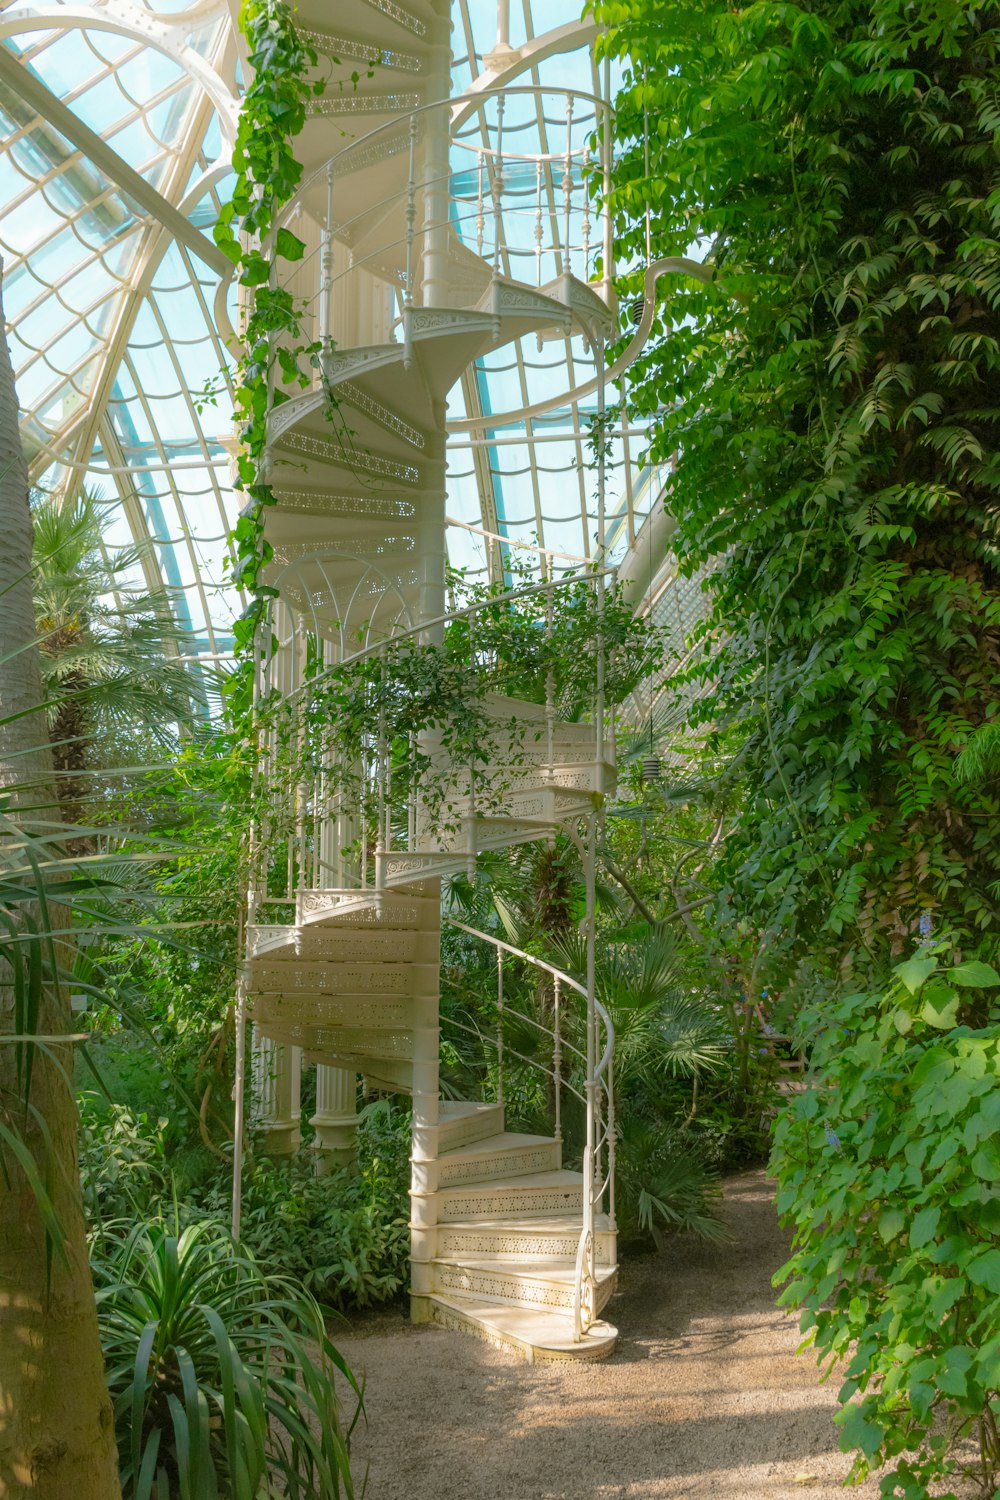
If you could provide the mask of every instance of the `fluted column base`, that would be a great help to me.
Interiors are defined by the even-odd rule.
[[[317,1109],[310,1122],[316,1133],[311,1146],[316,1174],[323,1177],[339,1167],[350,1167],[356,1159],[358,1119],[356,1110],[357,1076],[354,1072],[320,1064],[317,1068]]]
[[[259,1147],[264,1155],[276,1158],[289,1158],[297,1152],[301,1143],[300,1110],[301,1049],[275,1042],[255,1031],[253,1041],[252,1075],[254,1100],[253,1123],[258,1133]]]

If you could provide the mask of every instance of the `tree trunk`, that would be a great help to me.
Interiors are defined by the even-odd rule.
[[[66,1255],[50,1254],[36,1195],[9,1148],[0,1140],[6,1176],[0,1173],[0,1498],[11,1500],[116,1500],[120,1495],[112,1409],[106,1388],[86,1246],[76,1146],[76,1110],[72,1087],[72,1045],[35,1051],[27,1110],[24,1081],[15,1067],[18,1049],[8,1041],[15,1027],[12,969],[0,945],[0,1122],[23,1141],[46,1179]],[[9,797],[7,812],[24,830],[50,837],[58,816],[42,701],[31,582],[31,528],[26,471],[18,428],[18,409],[0,299],[0,773],[0,788]],[[39,1035],[60,1036],[72,1031],[69,1001],[64,985],[46,984],[36,1020]],[[0,839],[11,839],[0,823]]]

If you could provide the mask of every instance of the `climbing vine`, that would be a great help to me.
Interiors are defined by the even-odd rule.
[[[613,190],[620,263],[645,261],[647,213],[653,258],[698,252],[718,273],[711,285],[661,281],[653,338],[631,372],[629,402],[652,422],[652,457],[676,462],[668,497],[683,567],[710,569],[713,608],[691,676],[703,690],[693,716],[739,810],[718,859],[720,928],[744,926],[777,952],[776,983],[806,977],[814,1003],[799,1017],[801,1042],[811,1053],[812,1082],[779,1124],[774,1157],[781,1213],[797,1233],[784,1301],[799,1310],[821,1357],[848,1360],[838,1419],[858,1477],[880,1466],[882,1495],[953,1500],[967,1475],[984,1496],[1000,1482],[997,1295],[1000,1287],[996,968],[1000,793],[993,750],[1000,721],[1000,31],[996,8],[976,0],[750,0],[596,0],[608,50],[625,60],[617,120],[622,155]]]
[[[778,1126],[779,1209],[798,1224],[793,1257],[775,1279],[788,1283],[780,1301],[801,1313],[801,1326],[832,1373],[843,1359],[839,1423],[845,1445],[858,1450],[852,1473],[857,1480],[887,1465],[880,1492],[912,1500],[954,1496],[957,1475],[969,1476],[977,1494],[993,1497],[1000,1482],[1000,1068],[995,1021],[1000,974],[983,962],[955,963],[946,943],[927,944],[895,969],[885,990],[825,1000],[808,1019],[825,1085],[797,1097]]]
[[[804,955],[880,969],[915,937],[922,917],[955,934],[966,952],[992,950],[1000,916],[996,877],[1000,806],[996,773],[958,779],[955,758],[996,730],[1000,710],[1000,404],[1000,134],[997,10],[973,0],[820,0],[814,4],[670,0],[598,0],[594,9],[626,71],[617,114],[621,157],[613,190],[620,265],[645,258],[648,207],[653,258],[697,251],[718,269],[713,286],[662,280],[653,338],[629,376],[630,405],[653,422],[652,457],[677,460],[669,495],[684,567],[713,569],[714,614],[704,630],[700,719],[710,751],[726,755],[743,813],[719,856],[725,908],[787,937],[791,965]]]
[[[240,424],[236,487],[244,491],[250,502],[231,533],[233,578],[249,599],[234,628],[238,668],[228,682],[230,707],[238,717],[249,705],[252,686],[252,644],[267,601],[275,593],[259,577],[272,552],[263,534],[263,516],[275,499],[266,468],[267,421],[271,411],[291,398],[281,385],[310,385],[309,363],[317,359],[320,345],[304,339],[300,310],[290,292],[278,283],[278,263],[299,261],[304,255],[304,242],[277,222],[282,207],[294,196],[303,170],[294,153],[294,141],[305,123],[311,99],[323,91],[324,81],[311,76],[317,62],[316,50],[299,36],[285,0],[243,0],[239,22],[248,44],[251,79],[243,99],[233,156],[236,181],[230,201],[224,206],[214,232],[215,241],[237,268],[239,285],[247,291],[235,383],[236,418]]]
[[[512,592],[501,585],[468,584],[457,574],[451,580],[453,617],[436,646],[407,635],[383,640],[377,647],[325,668],[314,658],[301,694],[264,694],[257,709],[264,748],[256,814],[268,845],[279,849],[295,824],[301,787],[320,787],[331,805],[344,801],[357,808],[360,824],[371,818],[380,796],[399,824],[415,800],[439,831],[456,831],[455,806],[473,782],[480,813],[500,812],[515,768],[525,764],[524,753],[544,732],[542,724],[494,717],[486,701],[492,693],[542,705],[550,689],[556,714],[573,722],[593,714],[595,654],[604,651],[606,706],[619,705],[662,658],[658,629],[634,615],[615,585],[598,605],[596,580],[589,572],[563,579],[547,629],[539,622],[540,597],[530,581]]]

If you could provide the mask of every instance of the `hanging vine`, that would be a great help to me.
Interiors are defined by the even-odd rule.
[[[252,693],[253,642],[268,599],[277,592],[261,581],[261,573],[273,554],[264,536],[264,514],[276,500],[269,480],[266,447],[269,414],[291,398],[283,386],[308,387],[321,345],[303,336],[301,310],[290,292],[279,284],[278,263],[301,261],[306,246],[288,228],[278,226],[279,211],[293,198],[303,174],[293,146],[306,120],[311,100],[325,89],[324,80],[316,78],[317,52],[297,31],[285,0],[244,0],[239,23],[247,42],[252,76],[243,100],[233,156],[237,179],[230,201],[222,209],[213,233],[216,243],[238,270],[238,283],[247,293],[234,386],[235,413],[240,425],[236,485],[250,500],[230,535],[233,579],[249,598],[234,627],[237,668],[226,686],[231,709],[237,719],[248,709]]]

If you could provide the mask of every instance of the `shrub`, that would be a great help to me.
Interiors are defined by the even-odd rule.
[[[245,1181],[241,1239],[263,1266],[290,1277],[326,1304],[342,1309],[367,1307],[390,1299],[407,1286],[409,1269],[408,1186],[409,1116],[382,1102],[362,1113],[357,1170],[341,1170],[318,1179],[301,1160],[286,1168],[262,1163]],[[228,1201],[228,1187],[221,1185],[212,1201],[222,1213]]]
[[[982,1002],[984,988],[1000,984],[1000,975],[978,961],[943,967],[943,950],[926,948],[897,968],[885,992],[852,994],[808,1013],[804,1027],[822,1028],[812,1056],[819,1083],[795,1100],[777,1127],[773,1162],[779,1179],[778,1211],[795,1227],[794,1255],[775,1280],[788,1283],[780,1301],[802,1311],[802,1324],[823,1361],[848,1359],[838,1418],[844,1447],[860,1449],[852,1473],[858,1479],[880,1465],[893,1465],[882,1485],[883,1495],[954,1500],[953,1478],[961,1469],[971,1474],[981,1493],[992,1496],[1000,1483],[1000,1101],[1000,1023]],[[970,1438],[976,1452],[965,1462]]]
[[[168,1199],[170,1177],[166,1162],[165,1147],[166,1119],[153,1119],[145,1112],[137,1112],[120,1103],[108,1104],[94,1093],[84,1093],[78,1100],[80,1121],[79,1152],[85,1211],[90,1224],[129,1217],[148,1218],[151,1204]]]
[[[388,1301],[408,1285],[408,1217],[409,1115],[384,1100],[361,1111],[358,1166],[318,1178],[304,1159],[282,1166],[265,1161],[248,1170],[244,1183],[242,1243],[265,1274],[289,1278],[327,1305],[345,1310]],[[95,1229],[116,1218],[192,1226],[207,1220],[221,1230],[230,1222],[231,1183],[228,1165],[214,1161],[214,1175],[206,1182],[177,1184],[174,1156],[165,1148],[166,1122],[122,1105],[105,1106],[92,1095],[81,1097],[82,1138],[81,1167],[88,1219]]]
[[[668,1233],[692,1233],[707,1241],[725,1241],[729,1233],[717,1214],[721,1197],[715,1173],[711,1170],[697,1141],[682,1129],[626,1118],[619,1126],[617,1165],[617,1222],[624,1246],[650,1240],[660,1249]]]
[[[95,1237],[92,1252],[101,1336],[115,1416],[124,1500],[216,1500],[220,1494],[235,1500],[256,1500],[279,1494],[291,1500],[351,1500],[354,1490],[335,1377],[338,1370],[358,1396],[355,1380],[327,1336],[319,1304],[289,1278],[268,1277],[219,1224],[205,1220],[175,1236],[161,1226],[108,1229]]]

